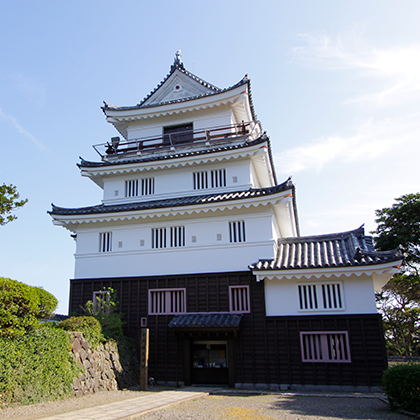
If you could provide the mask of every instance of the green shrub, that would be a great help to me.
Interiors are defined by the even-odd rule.
[[[117,293],[113,288],[109,287],[103,289],[96,297],[95,302],[91,301],[88,301],[83,309],[85,313],[96,318],[100,323],[102,327],[102,333],[106,339],[117,339],[123,335],[122,324],[123,326],[122,318],[123,314],[116,312],[119,304],[117,300]]]
[[[23,336],[14,338],[0,337],[0,402],[4,405],[12,403],[29,404],[69,397],[72,393],[72,384],[80,369],[70,353],[70,342],[68,334],[64,330],[48,328],[39,328]]]
[[[48,292],[41,288],[27,285],[18,281],[0,277],[0,336],[11,337],[18,337],[35,328],[39,323],[38,319],[50,316],[57,306],[57,299]]]
[[[420,364],[408,364],[406,365],[398,365],[388,368],[385,372],[383,378],[383,382],[385,386],[385,391],[388,397],[392,409],[401,408],[410,412],[420,413]]]
[[[66,331],[74,331],[81,332],[86,340],[95,348],[102,341],[104,341],[104,337],[102,333],[102,328],[100,322],[92,316],[81,316],[77,317],[71,317],[58,323],[58,327]]]

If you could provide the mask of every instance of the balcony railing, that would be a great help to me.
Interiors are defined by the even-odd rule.
[[[102,160],[112,160],[131,155],[141,156],[146,154],[165,153],[181,148],[189,147],[193,148],[200,148],[218,143],[228,142],[229,143],[236,140],[256,139],[262,132],[260,123],[255,121],[223,126],[214,127],[206,129],[179,131],[163,134],[159,136],[145,137],[127,140],[116,137],[112,138],[110,142],[98,144],[93,146],[96,152],[101,156]]]

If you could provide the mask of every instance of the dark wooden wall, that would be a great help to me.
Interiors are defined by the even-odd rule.
[[[124,314],[124,329],[127,336],[138,337],[140,328],[140,318],[145,317],[150,331],[150,346],[149,375],[156,380],[176,382],[185,381],[183,369],[185,337],[176,334],[167,327],[173,316],[165,315],[148,316],[148,289],[187,288],[187,312],[229,312],[229,285],[250,285],[251,313],[243,315],[240,332],[234,340],[235,354],[235,382],[242,384],[281,384],[375,386],[381,384],[382,372],[387,366],[381,318],[378,314],[317,316],[313,315],[278,317],[265,317],[264,282],[258,283],[252,273],[247,271],[235,273],[219,273],[150,277],[94,279],[79,279],[71,280],[69,313],[81,314],[80,307],[93,298],[93,292],[106,287],[113,287],[117,292],[121,312]],[[352,363],[302,363],[300,348],[300,331],[348,331]],[[207,335],[203,330],[203,338]]]

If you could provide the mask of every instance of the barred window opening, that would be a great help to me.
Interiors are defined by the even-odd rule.
[[[168,248],[185,247],[185,226],[174,226],[176,227],[164,228],[152,228],[152,249]]]
[[[125,181],[125,197],[134,197],[141,196],[150,195],[154,194],[155,186],[154,178],[144,178],[140,180],[139,179],[129,180]]]
[[[229,294],[230,312],[237,313],[250,313],[250,303],[249,286],[229,286]]]
[[[314,284],[302,284],[298,285],[298,292],[299,306],[300,310],[339,310],[344,309],[344,306],[342,290],[342,286],[340,282],[336,283]]]
[[[173,289],[169,290],[161,289],[157,289],[155,290],[149,290],[149,315],[164,315],[179,314],[186,313],[186,293],[185,289]]]
[[[347,363],[351,362],[349,343],[348,332],[338,331],[340,332],[301,332],[301,344],[302,362],[336,362]]]
[[[112,232],[101,232],[99,235],[99,252],[111,252],[112,250]]]
[[[245,222],[243,221],[238,221],[234,222],[229,222],[229,235],[230,241],[231,243],[244,242],[246,241],[245,230]]]

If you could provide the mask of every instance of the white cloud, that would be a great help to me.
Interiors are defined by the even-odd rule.
[[[304,64],[327,70],[351,70],[356,71],[358,76],[363,77],[375,78],[375,82],[380,82],[381,86],[379,89],[348,99],[347,103],[354,103],[371,102],[379,106],[386,105],[392,105],[418,99],[420,88],[420,44],[403,47],[395,47],[383,49],[376,48],[363,42],[361,34],[352,34],[346,37],[338,36],[334,39],[324,34],[318,33],[300,34],[300,37],[307,42],[306,46],[294,47],[293,52],[293,60]]]
[[[344,163],[365,160],[374,160],[386,155],[390,157],[401,155],[401,150],[411,150],[412,154],[419,147],[420,131],[420,113],[416,113],[401,118],[369,119],[355,126],[351,136],[333,136],[323,137],[305,145],[287,150],[274,155],[277,172],[283,174],[291,174],[306,170],[320,170],[329,163],[340,161]]]
[[[22,134],[28,138],[35,144],[42,149],[45,149],[45,147],[41,142],[37,140],[37,138],[30,133],[24,128],[19,124],[16,118],[3,112],[3,111],[0,107],[0,118],[9,122],[18,130],[18,132]]]

